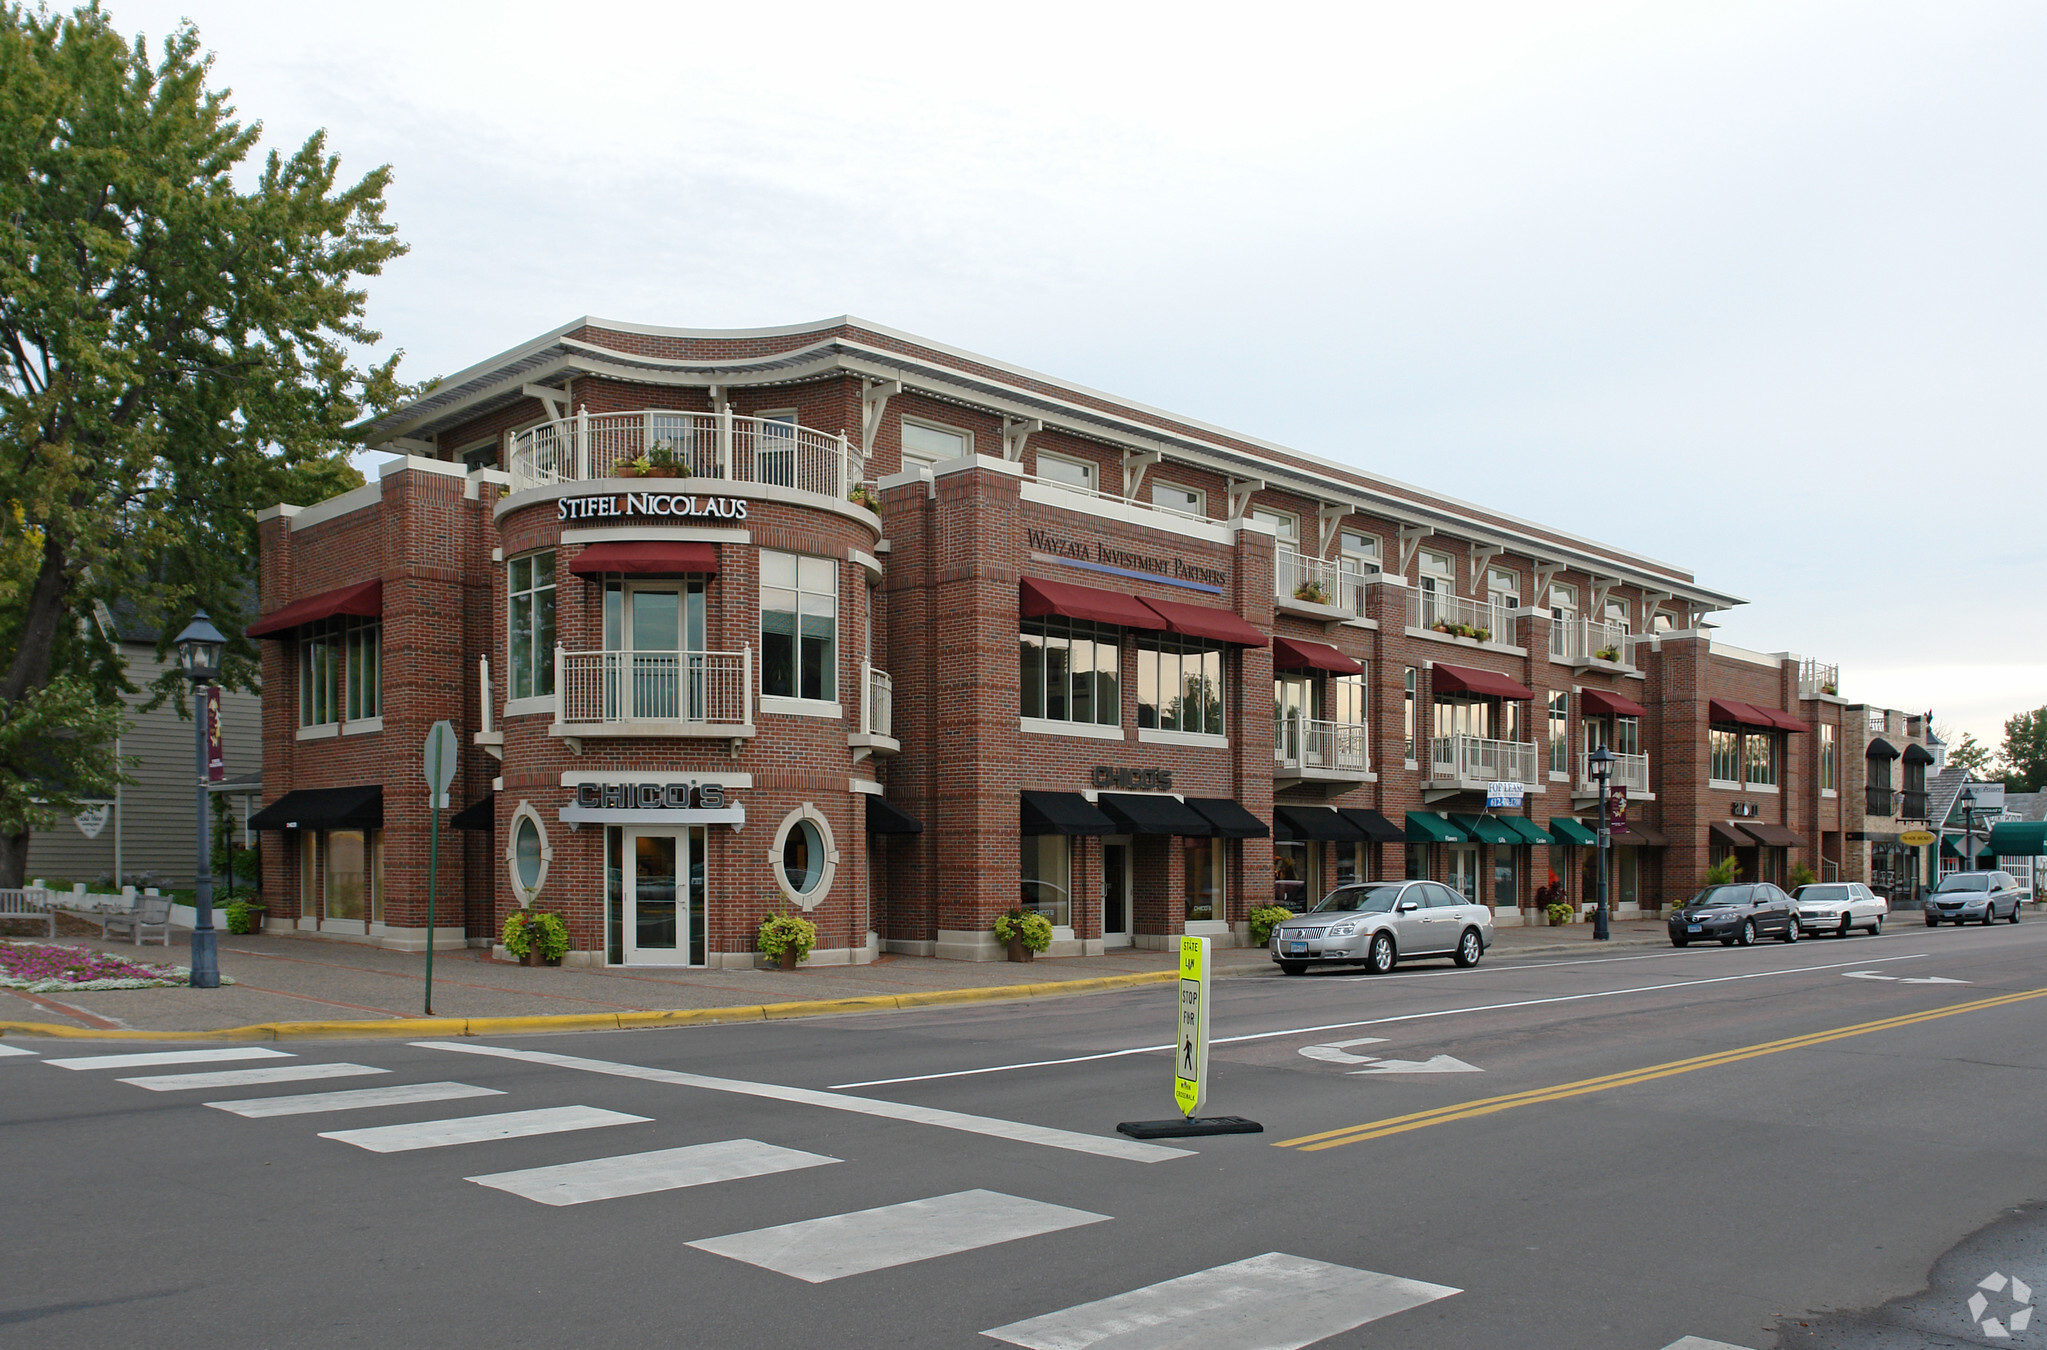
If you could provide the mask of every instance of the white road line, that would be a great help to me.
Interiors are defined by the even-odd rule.
[[[262,1047],[233,1047],[184,1051],[102,1055],[84,1057],[43,1060],[48,1065],[76,1070],[128,1068],[293,1057],[290,1053]]]
[[[154,1091],[211,1089],[389,1073],[387,1069],[351,1063],[303,1063],[267,1068],[143,1076],[116,1080]]]
[[[1662,1349],[1664,1350],[1749,1350],[1749,1348],[1726,1342],[1691,1336],[1686,1336]]]
[[[751,1264],[814,1284],[1108,1220],[1109,1216],[978,1189],[927,1199],[814,1219],[690,1243],[691,1247]]]
[[[320,1137],[348,1143],[373,1152],[388,1153],[647,1122],[652,1118],[578,1105],[320,1133]]]
[[[248,1118],[259,1118],[434,1102],[505,1094],[500,1090],[444,1081],[295,1095],[208,1102],[206,1106]]]
[[[1280,1253],[1268,1253],[983,1332],[984,1336],[1031,1350],[1297,1350],[1384,1317],[1459,1293],[1460,1289],[1360,1270]]]
[[[0,1057],[27,1056],[39,1055],[36,1051],[0,1043]]]
[[[738,1139],[538,1168],[469,1177],[464,1179],[551,1206],[564,1206],[716,1183],[836,1163],[841,1159],[775,1146],[749,1139]]]
[[[1190,1151],[1113,1136],[1098,1136],[1020,1122],[811,1089],[715,1077],[552,1053],[469,1043],[428,1041],[412,1043],[416,1047],[496,1057],[666,1084],[738,1094],[927,1125],[1121,1160],[1152,1163],[1190,1155]]]
[[[1927,952],[1865,961],[1757,972],[1655,985],[1449,1009],[1287,1029],[1211,1039],[1210,1046],[1246,1042],[1458,1015],[1507,1010],[1635,994],[1651,993],[1800,973],[1808,973],[1886,962],[1925,958]],[[900,1084],[1095,1061],[1133,1055],[1171,1051],[1176,1046],[1166,1043],[1078,1056],[832,1085],[832,1090]]]

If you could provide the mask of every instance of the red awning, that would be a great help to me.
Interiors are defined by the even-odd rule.
[[[601,541],[586,547],[569,566],[571,574],[586,576],[608,574],[651,576],[716,575],[718,571],[717,545],[709,542],[673,540]]]
[[[1133,596],[1069,583],[1023,577],[1020,582],[1020,614],[1025,617],[1053,615],[1150,631],[1163,630],[1166,625],[1160,617]]]
[[[304,624],[336,616],[374,617],[381,615],[381,581],[369,581],[325,592],[310,598],[291,603],[250,625],[245,631],[248,638],[288,635]]]
[[[1321,643],[1275,636],[1272,640],[1275,669],[1318,669],[1346,675],[1360,674],[1364,670],[1362,664],[1348,657],[1332,646]]]
[[[1431,669],[1431,689],[1434,694],[1461,692],[1517,700],[1531,700],[1536,696],[1532,689],[1505,675],[1480,669],[1437,663]]]
[[[1145,598],[1140,602],[1158,613],[1170,632],[1246,646],[1266,646],[1269,641],[1268,636],[1233,613],[1211,607]]]
[[[1769,718],[1776,727],[1790,733],[1803,733],[1809,730],[1808,725],[1796,717],[1781,710],[1757,706],[1757,710]]]
[[[1596,716],[1607,715],[1616,716],[1641,717],[1647,715],[1647,709],[1642,705],[1619,694],[1593,689],[1581,690],[1581,710],[1584,714]]]
[[[1709,704],[1709,718],[1712,723],[1727,723],[1769,729],[1777,727],[1775,721],[1765,712],[1749,704],[1732,700],[1710,699]]]

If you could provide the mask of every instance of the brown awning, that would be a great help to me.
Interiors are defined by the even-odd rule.
[[[1353,675],[1362,673],[1363,667],[1361,663],[1346,656],[1334,647],[1327,644],[1275,636],[1272,640],[1275,669],[1318,669],[1341,674]]]
[[[1599,716],[1604,715],[1638,717],[1647,716],[1647,709],[1642,705],[1619,694],[1595,689],[1584,689],[1580,694],[1582,712],[1587,715]]]
[[[1792,726],[1783,726],[1769,710],[1734,700],[1710,699],[1709,714],[1711,722],[1733,724],[1761,729],[1805,730],[1804,724],[1792,720]]]
[[[1757,822],[1758,823],[1742,822],[1740,828],[1761,844],[1771,846],[1805,847],[1805,838],[1781,824]]]
[[[1709,834],[1713,840],[1738,848],[1753,847],[1755,843],[1753,839],[1732,825],[1717,822],[1709,822]]]
[[[1781,710],[1764,708],[1758,708],[1771,719],[1778,728],[1789,733],[1805,733],[1809,731],[1808,725],[1797,717]]]
[[[1157,613],[1169,631],[1179,634],[1247,646],[1266,646],[1270,640],[1267,635],[1231,612],[1206,606],[1144,598],[1140,602]]]
[[[572,574],[586,576],[609,574],[652,576],[715,575],[718,571],[717,545],[708,542],[675,540],[600,541],[585,548],[568,567]]]
[[[1656,827],[1630,820],[1626,832],[1613,834],[1610,839],[1616,846],[1664,847],[1667,843],[1667,837]]]
[[[1131,595],[1068,583],[1024,577],[1020,582],[1019,611],[1024,618],[1050,615],[1152,631],[1163,630],[1166,625],[1159,616]]]
[[[1436,694],[1461,692],[1519,700],[1531,700],[1536,696],[1532,689],[1505,675],[1480,669],[1437,663],[1430,670],[1432,692]]]
[[[301,625],[336,616],[374,617],[381,615],[381,581],[368,581],[328,591],[304,600],[293,602],[250,625],[244,632],[250,637],[289,635]]]

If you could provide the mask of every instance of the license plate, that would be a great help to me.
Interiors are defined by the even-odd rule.
[[[1289,942],[1289,951],[1293,953],[1307,953],[1309,949],[1307,942],[1302,941]]]
[[[1687,931],[1691,933],[1697,933],[1702,931],[1702,925],[1698,924],[1691,924],[1687,926]]]

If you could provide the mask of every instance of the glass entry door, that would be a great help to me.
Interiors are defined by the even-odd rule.
[[[604,619],[605,650],[614,653],[607,689],[608,716],[636,720],[702,720],[704,713],[705,588],[700,579],[607,583]]]
[[[1453,844],[1448,847],[1448,886],[1467,903],[1484,903],[1483,880],[1481,876],[1481,846],[1474,844]]]
[[[614,899],[619,961],[629,965],[699,965],[705,962],[703,828],[638,829],[614,826],[620,836],[618,854],[619,880]]]
[[[1102,928],[1104,948],[1128,946],[1132,943],[1130,924],[1131,895],[1130,844],[1127,838],[1103,840],[1103,862]]]

